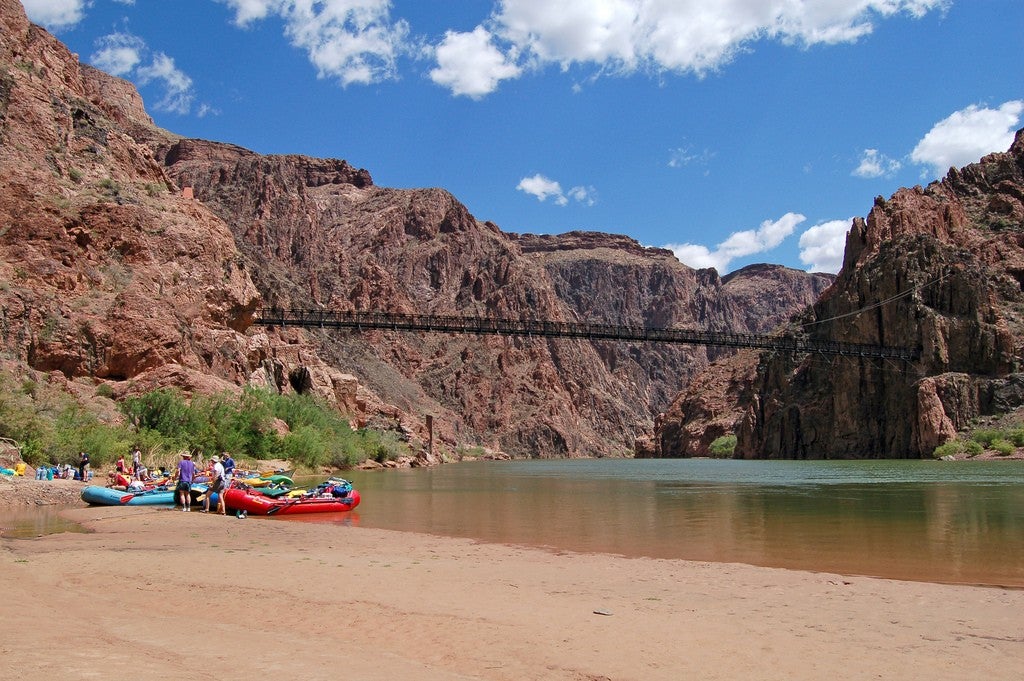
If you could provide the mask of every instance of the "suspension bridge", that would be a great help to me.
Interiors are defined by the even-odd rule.
[[[797,336],[768,335],[672,328],[653,328],[642,326],[483,317],[426,315],[384,312],[350,311],[344,312],[313,309],[289,309],[265,308],[258,311],[255,324],[265,326],[289,326],[328,329],[380,330],[463,334],[525,336],[698,345],[719,347],[763,349],[794,353],[813,353],[834,356],[898,360],[910,363],[920,358],[920,350],[910,348],[820,340]]]

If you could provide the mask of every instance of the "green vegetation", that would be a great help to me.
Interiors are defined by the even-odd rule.
[[[737,437],[731,434],[722,436],[714,440],[710,445],[709,449],[711,457],[716,458],[732,458],[737,442]]]
[[[1016,448],[1014,444],[1007,440],[1003,439],[997,439],[992,442],[991,448],[1001,455],[1006,456],[1014,453]]]
[[[85,408],[69,395],[31,380],[0,375],[0,437],[12,438],[22,445],[22,456],[29,464],[76,463],[78,451],[89,451],[93,467],[101,467],[126,454],[136,442],[150,465],[174,464],[180,450],[202,451],[205,455],[228,450],[238,458],[265,459],[282,458],[304,467],[346,468],[368,458],[383,462],[409,453],[408,447],[394,432],[354,431],[345,417],[310,396],[281,395],[249,387],[240,394],[198,395],[189,400],[178,390],[162,389],[127,399],[118,405],[125,422],[111,423]],[[96,393],[110,394],[109,388]],[[289,426],[281,429],[279,421]]]
[[[1024,428],[1020,425],[1014,425],[1007,428],[978,428],[971,432],[968,439],[956,439],[945,443],[936,448],[933,453],[934,458],[964,454],[968,456],[975,456],[982,453],[986,450],[993,450],[1004,456],[1013,454],[1017,447],[1024,447]]]
[[[457,456],[462,459],[478,459],[486,455],[486,450],[484,447],[477,445],[475,446],[461,445],[457,447],[456,452]]]

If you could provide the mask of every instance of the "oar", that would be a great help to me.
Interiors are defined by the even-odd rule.
[[[276,506],[275,506],[268,510],[267,515],[271,515],[283,509],[294,505],[300,501],[303,497],[298,497],[293,500],[285,502],[286,503]]]

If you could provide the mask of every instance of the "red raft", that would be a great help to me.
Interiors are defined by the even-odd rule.
[[[340,512],[350,511],[360,503],[360,493],[352,488],[342,497],[329,492],[288,498],[284,497],[272,498],[261,494],[257,489],[241,487],[231,487],[224,492],[227,509],[255,515],[283,515]]]

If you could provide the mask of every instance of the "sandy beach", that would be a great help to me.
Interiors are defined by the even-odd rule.
[[[357,527],[356,517],[348,524],[233,517],[138,507],[73,509],[67,514],[91,530],[29,539],[0,539],[0,578],[6,588],[0,607],[3,630],[0,678],[43,679],[248,677],[280,674],[304,679],[611,679],[1020,679],[1024,671],[1024,591],[894,581],[723,564],[572,554]]]

